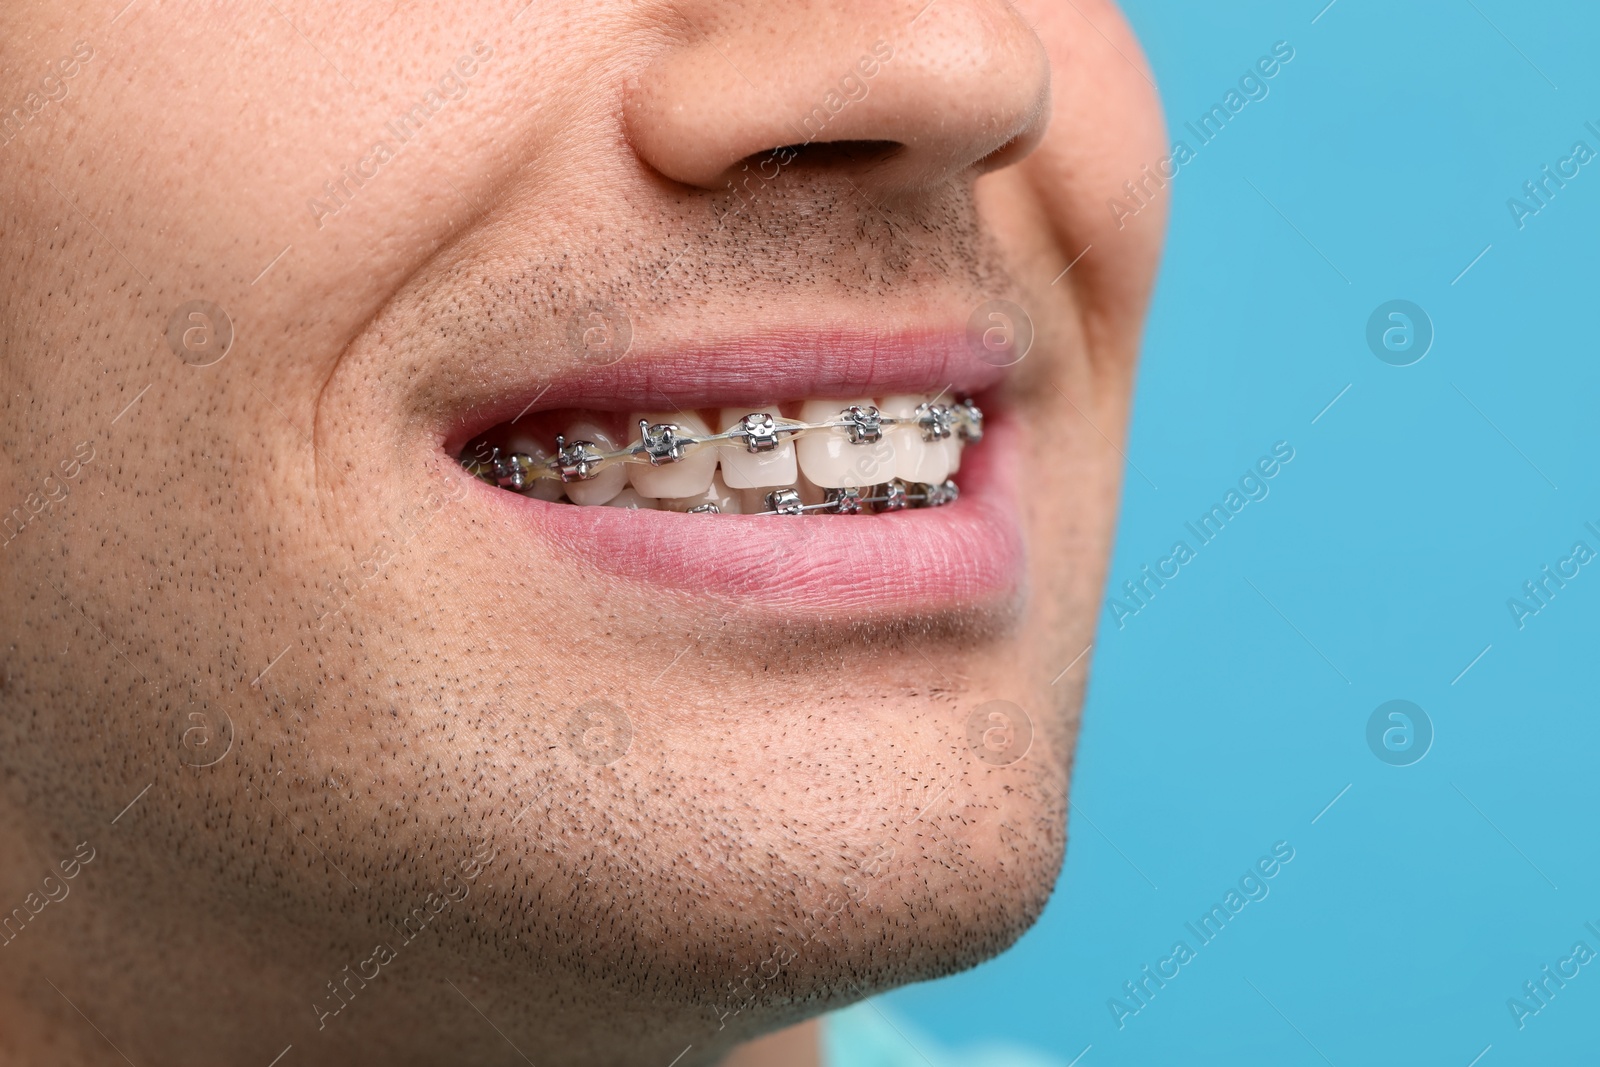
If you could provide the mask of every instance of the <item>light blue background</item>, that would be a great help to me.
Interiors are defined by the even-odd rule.
[[[1592,163],[1519,232],[1506,201],[1581,138],[1600,149],[1585,120],[1600,122],[1600,13],[1593,4],[1463,0],[1403,4],[1339,0],[1313,24],[1324,2],[1202,4],[1127,0],[1128,13],[1151,58],[1174,135],[1218,100],[1276,40],[1293,44],[1296,58],[1174,181],[1173,222],[1139,378],[1113,586],[1154,561],[1277,440],[1293,444],[1296,459],[1123,630],[1103,614],[1078,759],[1065,874],[1041,923],[1009,954],[972,972],[877,1000],[913,1041],[957,1054],[997,1040],[1081,1066],[1205,1063],[1506,1065],[1594,1061],[1600,1030],[1600,962],[1587,967],[1519,1031],[1505,1002],[1580,939],[1600,950],[1600,873],[1595,838],[1600,563],[1589,565],[1519,631],[1506,602],[1581,539],[1600,550],[1600,479],[1595,475],[1600,162]],[[1146,963],[1153,964],[1258,856],[1285,839],[1297,856],[1229,927],[1119,1032],[1106,1003]],[[1431,353],[1404,369],[1377,360],[1364,341],[1369,313],[1393,297],[1420,303],[1437,329]],[[1365,742],[1368,715],[1394,697],[1419,703],[1438,731],[1427,757],[1405,768],[1380,763]]]

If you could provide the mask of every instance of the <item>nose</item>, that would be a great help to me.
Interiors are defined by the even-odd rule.
[[[853,170],[882,189],[924,190],[1015,162],[1033,148],[1048,121],[1049,67],[1043,44],[1004,0],[914,0],[908,5],[850,0],[744,4],[731,0],[677,0],[662,9],[680,29],[679,43],[647,65],[625,95],[624,119],[627,136],[639,158],[670,180],[701,188],[722,189],[743,160],[774,152],[778,167],[798,158]]]

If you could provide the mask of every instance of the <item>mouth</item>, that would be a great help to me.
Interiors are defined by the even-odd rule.
[[[741,408],[629,414],[622,425],[637,424],[637,436],[628,442],[611,412],[562,411],[541,413],[525,426],[504,423],[470,444],[460,461],[467,470],[488,483],[545,501],[701,514],[855,514],[947,505],[957,500],[959,489],[950,475],[958,469],[965,444],[983,439],[983,413],[969,397],[948,404],[939,396],[898,395],[882,399],[808,399],[746,412]],[[548,449],[540,431],[562,424]]]
[[[1015,599],[1021,585],[1023,546],[1011,479],[1019,438],[999,397],[1003,370],[975,356],[961,333],[787,339],[575,368],[541,385],[525,381],[484,399],[445,445],[482,502],[553,549],[602,572],[658,587],[742,599],[758,594],[764,604],[810,615],[922,613],[996,606]]]

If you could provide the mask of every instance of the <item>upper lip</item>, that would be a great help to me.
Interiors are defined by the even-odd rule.
[[[776,402],[787,399],[870,396],[900,393],[959,395],[984,392],[1005,377],[1007,371],[974,358],[963,331],[932,329],[878,333],[844,329],[832,331],[786,331],[645,352],[634,350],[613,364],[598,365],[574,356],[543,371],[535,367],[506,368],[504,372],[488,375],[460,418],[447,432],[446,448],[453,453],[479,433],[532,411],[572,408],[639,410],[686,409]]]

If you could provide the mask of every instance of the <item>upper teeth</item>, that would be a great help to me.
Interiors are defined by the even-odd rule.
[[[771,410],[721,409],[716,432],[695,413],[643,413],[629,418],[638,428],[638,438],[621,446],[593,422],[577,421],[556,438],[553,452],[524,437],[508,442],[508,448],[462,461],[474,474],[501,486],[549,500],[565,494],[575,503],[696,510],[753,511],[859,510],[859,502],[902,507],[909,482],[913,503],[940,504],[953,499],[954,485],[946,480],[958,468],[963,444],[983,437],[983,414],[969,398],[946,404],[937,397],[898,395],[881,399],[811,400],[802,403],[798,418],[786,418]],[[756,500],[733,499],[743,490]]]

